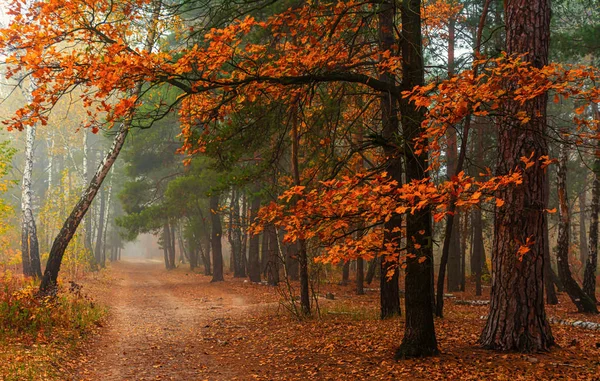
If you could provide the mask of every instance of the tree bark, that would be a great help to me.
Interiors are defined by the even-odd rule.
[[[427,206],[406,216],[406,236],[412,238],[407,240],[407,251],[416,255],[406,259],[405,296],[406,323],[403,340],[396,353],[396,358],[422,357],[434,355],[438,353],[433,316],[431,283],[433,259],[431,210]],[[402,40],[402,90],[408,90],[424,83],[424,66],[422,48],[421,21],[421,0],[403,0],[401,4]],[[418,107],[404,97],[400,102],[400,112],[403,131],[406,181],[410,182],[426,178],[427,156],[426,152],[416,153],[413,148],[415,141],[423,133],[424,109]]]
[[[209,201],[210,206],[211,226],[212,227],[211,236],[211,244],[213,259],[213,277],[211,281],[212,282],[224,281],[223,272],[223,262],[221,238],[222,238],[222,232],[221,221],[219,213],[219,194],[212,194]]]
[[[589,254],[587,258],[584,274],[584,292],[595,302],[597,302],[595,291],[596,291],[596,279],[598,248],[598,220],[600,209],[600,141],[595,151],[595,157],[593,166],[594,176],[592,192],[589,239],[589,247],[588,245]],[[592,103],[593,113],[596,120],[600,119],[600,113],[597,104]]]
[[[31,276],[41,278],[42,273],[39,252],[39,245],[37,235],[37,229],[33,213],[32,198],[32,178],[34,154],[34,147],[36,126],[26,126],[26,138],[25,161],[22,180],[21,210],[22,214],[22,243],[21,247],[23,263],[23,272],[25,276]]]
[[[506,203],[504,207],[496,208],[490,312],[480,340],[484,347],[496,350],[530,352],[546,351],[555,343],[544,309],[544,250],[546,209],[545,169],[541,167],[540,156],[547,155],[548,151],[545,139],[547,93],[523,104],[514,100],[508,100],[503,106],[503,117],[498,119],[499,143],[499,153],[497,167],[497,175],[504,175],[518,167],[523,169],[523,183],[517,187],[505,187],[496,195]],[[525,59],[539,69],[548,63],[550,8],[549,0],[513,0],[505,2],[506,50],[508,54],[523,54]],[[521,157],[531,157],[534,166],[525,170]],[[523,111],[530,119],[526,124],[514,116]],[[528,251],[520,258],[516,253],[528,242]]]
[[[560,151],[557,175],[557,183],[559,206],[558,244],[557,260],[559,276],[570,298],[577,308],[579,312],[592,313],[598,313],[595,302],[586,295],[573,278],[570,268],[569,261],[570,229],[571,222],[568,201],[567,184],[567,164],[568,158],[567,145],[562,142]]]
[[[356,261],[357,265],[356,282],[356,291],[357,295],[364,295],[364,260],[362,257],[358,257]]]

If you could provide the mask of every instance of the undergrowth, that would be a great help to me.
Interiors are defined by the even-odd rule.
[[[5,271],[0,277],[0,380],[40,380],[63,379],[66,369],[64,360],[69,352],[74,350],[79,340],[99,324],[105,310],[83,294],[80,285],[72,283],[67,287],[61,286],[56,296],[40,298],[37,294],[38,286],[37,282],[13,275],[10,271]]]

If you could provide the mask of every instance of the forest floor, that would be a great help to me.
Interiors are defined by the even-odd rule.
[[[225,282],[211,283],[209,277],[181,268],[167,272],[159,262],[139,261],[113,264],[107,276],[84,282],[84,289],[111,309],[103,328],[84,345],[80,357],[70,364],[71,379],[80,380],[412,380],[600,380],[600,332],[556,324],[551,325],[558,346],[549,353],[528,355],[499,353],[480,349],[476,344],[489,306],[458,305],[455,301],[476,299],[469,293],[454,293],[455,298],[446,300],[446,317],[435,321],[441,355],[431,358],[395,362],[392,356],[402,337],[403,318],[380,321],[378,317],[378,289],[367,289],[367,295],[355,296],[352,285],[340,286],[334,283],[322,285],[318,293],[332,292],[336,300],[318,299],[321,317],[298,322],[279,302],[281,290],[228,277]],[[600,322],[600,317],[577,314],[565,295],[560,295],[560,305],[547,307],[548,316],[564,319]]]

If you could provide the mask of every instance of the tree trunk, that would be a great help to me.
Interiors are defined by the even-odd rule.
[[[211,281],[212,282],[224,281],[223,272],[223,262],[221,238],[222,238],[222,232],[221,221],[219,213],[219,194],[213,194],[210,198],[210,209],[212,233],[211,234],[211,244],[213,259],[213,277]]]
[[[402,183],[402,177],[403,171],[401,154],[397,148],[401,145],[399,137],[398,97],[391,93],[382,93],[381,100],[382,134],[385,141],[390,143],[384,146],[384,152],[387,158],[386,170],[391,179],[397,182],[399,187]],[[399,258],[381,258],[380,269],[380,315],[382,319],[396,316],[401,314],[398,278]],[[396,11],[394,1],[382,1],[379,16],[379,42],[381,50],[391,52],[397,42],[395,38],[395,26],[394,22]],[[402,215],[393,213],[391,217],[384,225],[384,245],[401,246]],[[379,74],[380,81],[395,85],[396,79],[393,74],[384,71]]]
[[[559,276],[570,298],[577,308],[579,312],[592,313],[598,313],[595,302],[586,295],[573,278],[570,268],[569,261],[570,229],[570,216],[566,180],[567,182],[567,164],[568,158],[567,145],[562,142],[560,153],[558,166],[557,179],[558,198],[559,204],[558,247],[557,257],[558,271]]]
[[[447,290],[450,292],[455,292],[460,290],[461,281],[460,242],[460,219],[458,211],[455,211],[453,215],[448,215],[454,219],[451,228],[446,230],[450,236],[448,240],[444,240],[444,246],[449,245],[448,249],[442,249],[448,251],[447,260]],[[450,126],[447,130],[447,175],[449,179],[456,174],[458,155],[458,139],[457,132],[454,126]],[[455,22],[452,18],[448,24],[448,76],[452,77],[454,73]],[[440,267],[440,274],[443,273],[442,269],[445,265],[443,258]],[[443,282],[442,286],[438,293],[443,293]],[[440,286],[438,281],[438,288]]]
[[[276,231],[274,226],[270,225],[264,232],[269,235],[268,242],[269,242],[268,247],[269,258],[267,276],[268,284],[272,286],[277,286],[279,283],[279,251],[277,235]]]
[[[349,280],[350,266],[350,262],[351,261],[347,260],[343,262],[342,267],[342,277],[341,284],[345,286],[346,285],[347,285]]]
[[[549,305],[554,305],[558,304],[558,299],[555,288],[555,279],[558,278],[554,272],[551,265],[551,256],[548,223],[548,218],[546,218],[543,232],[545,236],[544,237],[544,283],[546,294],[546,303]],[[546,196],[545,204],[547,207],[550,193],[550,181],[549,176],[546,176],[545,183],[545,198]]]
[[[589,254],[586,263],[584,275],[584,292],[595,302],[597,301],[595,293],[596,289],[596,279],[598,248],[598,220],[600,209],[600,141],[595,153],[596,153],[593,166],[594,176],[592,192],[589,239],[589,247],[588,245]],[[592,103],[594,119],[600,119],[600,113],[597,104]]]
[[[298,256],[300,283],[300,298],[301,308],[303,315],[307,316],[311,314],[310,296],[309,287],[308,256],[305,239],[300,239],[297,241],[298,247]],[[291,157],[293,178],[295,186],[300,186],[301,182],[299,164],[299,151],[300,139],[298,123],[298,109],[297,105],[293,105],[293,115],[291,136],[292,144],[292,153]]]
[[[367,273],[365,280],[365,282],[369,285],[371,284],[376,272],[379,267],[379,257],[375,257],[370,261],[368,266]]]
[[[88,160],[89,150],[88,131],[83,129],[83,161],[82,165],[83,177],[84,184],[88,184],[90,180],[89,177],[90,170],[89,165],[90,161]],[[87,250],[93,255],[92,250],[92,217],[91,213],[86,213],[85,217],[84,226],[84,245]]]
[[[464,214],[462,219],[463,223],[461,230],[462,232],[462,236],[460,244],[460,263],[461,267],[460,274],[460,291],[466,291],[466,257],[467,243],[469,242],[469,246],[472,247],[472,220],[469,225],[469,214]],[[471,239],[471,242],[468,240]]]
[[[99,166],[88,187],[85,191],[67,219],[58,235],[54,240],[41,284],[40,289],[41,293],[47,293],[52,291],[55,287],[62,260],[64,253],[76,230],[87,211],[115,160],[118,156],[122,148],[129,130],[131,120],[129,120],[121,124],[119,129],[114,138],[112,146],[108,153]],[[141,90],[141,85],[139,85],[135,95],[139,95]]]
[[[472,247],[473,245],[472,253],[473,251],[472,260],[472,270],[474,270],[474,275],[476,287],[476,296],[482,296],[482,264],[485,259],[485,249],[483,239],[482,213],[480,208],[475,208],[472,213],[473,238]]]
[[[239,278],[246,277],[245,264],[243,259],[242,244],[242,223],[240,213],[240,205],[239,200],[241,192],[237,191],[233,193],[232,202],[232,221],[229,222],[232,224],[232,250],[231,254],[234,259],[234,277]]]
[[[106,261],[106,257],[107,235],[109,226],[112,198],[113,183],[114,169],[114,165],[111,169],[111,176],[109,181],[107,194],[106,205],[106,212],[104,228],[102,242],[102,260],[105,265]]]
[[[163,247],[164,257],[165,267],[167,270],[171,270],[169,256],[170,235],[170,231],[168,222],[166,222],[163,226]]]
[[[362,257],[358,257],[356,261],[357,266],[356,281],[356,291],[357,295],[364,295],[364,260]]]
[[[545,139],[547,93],[523,104],[514,100],[508,100],[503,107],[503,117],[498,119],[499,143],[499,153],[497,167],[497,175],[506,175],[517,167],[523,168],[523,183],[517,187],[505,187],[496,195],[506,203],[504,207],[496,208],[490,312],[480,340],[484,347],[497,350],[531,352],[546,351],[555,343],[544,309],[544,255],[546,215],[545,169],[541,167],[540,156],[547,155],[548,151]],[[506,27],[506,50],[508,54],[524,54],[524,59],[541,69],[548,61],[550,7],[549,0],[513,0],[505,3]],[[521,157],[531,157],[534,166],[525,170]],[[523,111],[531,120],[524,124],[514,116]],[[528,242],[528,251],[520,258],[517,254],[521,246]]]
[[[21,209],[22,215],[22,243],[21,247],[23,262],[23,272],[25,276],[31,276],[39,278],[42,276],[36,225],[32,207],[32,178],[34,154],[34,147],[36,126],[26,126],[26,139],[25,162],[23,173],[22,184]]]
[[[587,232],[586,223],[586,192],[586,185],[584,181],[583,188],[579,194],[579,207],[580,211],[579,218],[579,259],[583,269],[585,269],[585,266],[589,251],[588,248]]]
[[[249,241],[248,264],[248,274],[251,282],[255,282],[257,283],[261,282],[261,271],[260,260],[259,243],[260,235],[257,234],[250,236]],[[253,196],[250,208],[250,223],[254,223],[258,215],[258,213],[261,204],[261,200],[259,196]]]
[[[299,280],[299,274],[298,251],[298,243],[294,243],[287,246],[286,255],[286,259],[287,273],[290,279],[295,281]]]
[[[99,211],[96,235],[96,240],[94,252],[96,264],[103,268],[105,267],[105,263],[103,261],[102,245],[103,239],[102,241],[103,236],[105,219],[105,192],[104,188],[101,188],[99,198]]]
[[[407,240],[407,251],[416,255],[406,259],[405,296],[406,323],[403,340],[396,353],[396,358],[422,357],[434,355],[438,353],[433,317],[432,299],[433,295],[431,290],[433,258],[431,215],[430,207],[426,207],[406,215],[406,236],[412,238]],[[421,18],[421,0],[403,0],[401,4],[402,40],[402,90],[409,90],[416,86],[424,84],[424,67],[422,51]],[[406,178],[407,182],[418,181],[426,178],[427,156],[426,152],[416,153],[413,146],[415,141],[423,132],[424,109],[418,107],[404,97],[400,102],[400,113],[402,120]]]
[[[177,225],[172,222],[170,222],[170,234],[169,255],[169,260],[171,270],[176,268],[176,243],[175,236],[176,226]]]

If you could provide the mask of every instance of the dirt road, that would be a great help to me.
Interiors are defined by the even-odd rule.
[[[203,330],[217,324],[226,324],[227,319],[235,315],[247,313],[255,307],[242,296],[230,290],[222,283],[217,285],[209,283],[209,278],[179,270],[167,272],[160,263],[145,261],[129,262],[125,261],[114,265],[109,274],[111,279],[106,288],[99,296],[100,301],[108,305],[110,309],[107,324],[85,349],[74,380],[221,380],[246,379],[243,370],[220,366],[211,355],[211,348],[220,344],[218,338],[203,335]]]

